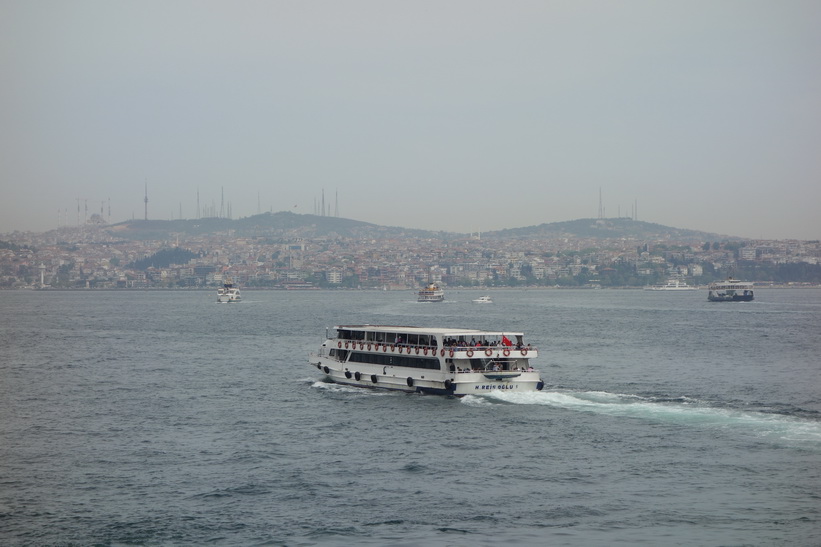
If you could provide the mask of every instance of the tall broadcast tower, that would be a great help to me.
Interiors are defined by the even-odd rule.
[[[145,219],[147,222],[148,218],[148,204],[147,185],[147,181],[145,184],[145,195],[144,199],[145,209]]]

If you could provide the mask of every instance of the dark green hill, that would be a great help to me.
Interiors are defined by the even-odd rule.
[[[562,237],[607,239],[620,238],[626,238],[642,240],[661,240],[682,241],[695,240],[700,241],[738,239],[738,238],[693,230],[674,228],[658,224],[640,221],[635,221],[629,218],[614,218],[610,219],[583,219],[543,224],[534,226],[501,230],[482,234],[482,237],[499,238],[549,238]]]
[[[179,233],[191,236],[224,234],[236,237],[314,238],[321,237],[430,237],[433,232],[395,227],[386,227],[350,219],[284,212],[260,214],[235,220],[220,218],[206,218],[191,220],[134,220],[110,226],[106,231],[123,239],[141,240],[170,239]]]
[[[235,220],[220,218],[207,218],[192,220],[134,220],[110,226],[105,230],[118,238],[137,240],[167,240],[179,235],[195,236],[222,235],[238,237],[303,238],[340,237],[357,238],[411,237],[424,238],[464,238],[466,234],[461,234],[382,226],[350,219],[284,212],[260,214]],[[522,227],[482,233],[482,238],[523,239],[568,237],[573,238],[599,238],[603,239],[624,238],[653,241],[694,241],[736,240],[740,238],[676,228],[625,218],[608,219],[585,219],[541,224],[536,226]]]

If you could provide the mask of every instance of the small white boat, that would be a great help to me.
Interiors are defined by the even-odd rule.
[[[239,288],[235,287],[231,281],[227,280],[222,287],[217,290],[218,295],[217,299],[217,303],[235,303],[241,301],[241,296]]]
[[[473,302],[482,304],[487,303],[493,303],[493,302],[490,296],[482,296],[478,298],[473,300]]]
[[[531,367],[529,360],[538,356],[538,350],[523,341],[523,334],[519,332],[381,325],[343,325],[334,327],[318,351],[310,354],[308,363],[321,371],[327,380],[346,385],[409,392],[458,396],[490,394],[496,392],[530,392],[544,389],[544,385],[539,372]]]

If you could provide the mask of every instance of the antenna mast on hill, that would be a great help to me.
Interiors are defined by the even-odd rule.
[[[147,193],[147,180],[145,183],[145,195],[144,199],[145,209],[145,219],[147,222],[148,218],[148,201],[149,201]]]
[[[602,197],[602,195],[601,186],[599,192],[599,204],[598,215],[598,219],[603,219]]]

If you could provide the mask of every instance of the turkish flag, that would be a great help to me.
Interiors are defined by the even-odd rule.
[[[511,341],[504,335],[503,334],[502,340],[502,344],[506,346],[511,346],[513,345]]]

